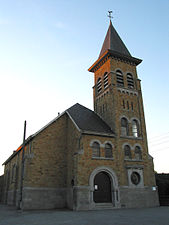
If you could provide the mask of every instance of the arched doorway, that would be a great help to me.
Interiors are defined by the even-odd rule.
[[[95,203],[107,203],[112,202],[112,196],[111,185],[111,181],[109,175],[105,172],[99,172],[99,173],[95,175],[94,180],[94,186],[93,199]]]

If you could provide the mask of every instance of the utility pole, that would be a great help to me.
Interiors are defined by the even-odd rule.
[[[22,155],[21,168],[21,172],[20,187],[20,194],[19,205],[19,209],[22,209],[22,203],[23,191],[23,187],[24,173],[24,163],[25,159],[24,154],[25,148],[25,144],[26,130],[26,121],[25,119],[24,125],[24,129],[23,140],[22,151]]]

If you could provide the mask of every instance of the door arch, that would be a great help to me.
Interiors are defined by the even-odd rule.
[[[93,199],[95,203],[111,203],[112,201],[111,181],[109,175],[105,172],[100,172],[97,174],[96,175],[94,179],[94,186]]]
[[[95,177],[97,182],[97,175],[101,173],[103,173],[108,179],[108,183],[112,185],[109,185],[109,186],[111,189],[109,193],[111,192],[111,202],[108,202],[108,199],[106,203],[112,203],[113,207],[120,207],[120,194],[118,185],[118,181],[117,177],[115,173],[112,169],[112,168],[105,166],[98,166],[100,167],[96,167],[91,173],[89,178],[90,194],[90,206],[91,208],[95,208],[95,206],[100,202],[95,202],[95,185],[94,187],[95,181]],[[110,201],[110,198],[109,199]]]

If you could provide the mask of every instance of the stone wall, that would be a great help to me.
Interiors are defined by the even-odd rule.
[[[75,204],[74,209],[81,210],[96,209],[98,204],[93,203],[93,181],[94,180],[90,181],[92,172],[96,170],[100,171],[104,171],[109,174],[110,178],[112,176],[111,180],[112,184],[112,207],[118,208],[120,207],[124,207],[128,208],[133,207],[150,207],[159,205],[158,198],[158,193],[156,187],[154,183],[154,173],[150,173],[146,166],[148,160],[134,161],[124,161],[124,155],[122,155],[120,161],[119,158],[118,145],[115,137],[102,136],[90,135],[83,135],[81,142],[83,146],[83,150],[82,154],[76,155],[77,160],[78,164],[77,173],[77,183],[75,188],[74,186],[74,192],[76,200]],[[92,141],[98,141],[100,144],[100,158],[92,157],[92,150],[91,145]],[[130,179],[131,173],[134,171],[140,173],[141,180],[139,185],[135,185],[131,183]],[[105,143],[110,142],[113,147],[113,158],[105,158]],[[149,161],[150,167],[150,171],[153,172],[153,168],[152,157]],[[148,183],[144,176],[148,176],[150,175],[153,177],[149,177],[150,181]]]
[[[147,138],[145,122],[143,104],[141,89],[141,85],[137,75],[136,66],[132,64],[128,63],[112,58],[108,58],[106,62],[106,59],[96,70],[94,75],[95,79],[94,96],[94,104],[95,110],[112,128],[115,134],[115,151],[117,154],[118,165],[119,181],[121,186],[127,185],[128,179],[126,175],[126,167],[139,165],[137,167],[144,166],[144,185],[149,186],[156,186],[154,172],[153,163],[151,158],[148,154]],[[128,119],[129,134],[125,136],[122,136],[121,131],[121,118],[124,117]],[[134,137],[132,133],[132,119],[135,118],[139,121],[139,137]],[[116,75],[116,70],[118,70],[120,69],[123,74],[124,80],[124,87],[117,86]],[[124,160],[124,145],[129,145],[131,148],[131,159],[127,160]],[[134,88],[132,89],[128,88],[127,81],[127,73],[131,73],[133,77],[134,81]],[[140,160],[136,159],[134,150],[136,145],[140,146],[142,154],[142,159]],[[96,87],[97,85],[97,81],[100,76],[102,79],[102,91],[97,95]],[[104,89],[104,75],[106,71],[108,73],[108,77],[109,83],[108,87]]]
[[[66,113],[55,121],[39,132],[26,144],[25,149],[24,178],[22,196],[23,196],[22,209],[41,209],[62,208],[67,207],[73,209],[73,188],[77,182],[77,174],[76,176],[77,166],[76,155],[79,154],[81,146],[81,136],[77,128]],[[21,177],[21,167],[22,151],[20,151],[6,164],[5,169],[6,184],[5,185],[4,203],[19,206]]]
[[[2,202],[3,190],[4,179],[4,175],[3,175],[1,176],[0,177],[0,202]]]
[[[121,207],[124,208],[136,208],[151,207],[155,207],[159,206],[158,196],[158,192],[157,190],[153,190],[151,187],[135,188],[124,187],[120,187],[120,199]]]
[[[81,133],[74,123],[67,114],[63,115],[36,134],[26,145],[25,150],[24,178],[22,195],[23,195],[22,209],[43,209],[62,208],[66,207],[75,210],[84,210],[95,209],[99,206],[93,202],[93,186],[94,172],[104,171],[110,175],[112,186],[112,208],[127,207],[134,207],[153,206],[157,205],[156,191],[152,191],[152,187],[155,186],[153,178],[153,165],[152,158],[143,150],[143,160],[125,160],[123,151],[121,147],[125,140],[119,140],[116,136],[104,135],[92,135]],[[19,205],[21,166],[22,151],[16,154],[5,166],[5,203],[12,205]],[[130,174],[135,170],[140,173],[142,180],[139,187],[135,188],[130,184]],[[100,142],[100,157],[92,157],[92,144],[94,140]],[[105,157],[105,143],[111,143],[114,157],[108,158]],[[131,139],[127,140],[131,145],[135,145],[135,140]],[[140,144],[143,140],[137,140]],[[145,202],[143,196],[147,196]]]
[[[39,208],[47,208],[45,209],[54,208],[61,208],[66,207],[66,191],[65,191],[67,184],[67,163],[66,159],[67,145],[67,138],[66,134],[67,122],[67,118],[66,114],[59,118],[36,135],[32,141],[32,148],[30,157],[27,157],[25,165],[25,176],[23,193],[23,209],[32,208],[32,209]]]

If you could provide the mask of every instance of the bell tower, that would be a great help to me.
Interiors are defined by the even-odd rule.
[[[137,66],[143,61],[132,56],[119,36],[112,24],[111,19],[110,22],[109,27],[102,47],[98,58],[94,64],[89,69],[89,71],[94,73],[94,85],[93,90],[94,110],[112,129],[115,135],[114,140],[116,151],[116,160],[119,173],[119,178],[122,186],[129,185],[129,188],[140,188],[147,185],[151,187],[155,185],[155,181],[152,157],[148,154],[148,150],[146,130],[140,81],[137,75],[136,65]],[[138,181],[139,186],[135,184]],[[135,181],[135,177],[137,181]]]
[[[114,28],[110,19],[110,24],[101,50],[99,56],[97,60],[89,69],[89,71],[94,73],[94,84],[93,91],[94,107],[94,111],[103,118],[112,129],[117,136],[138,136],[141,134],[141,130],[144,130],[144,117],[142,100],[141,93],[140,81],[137,75],[136,66],[141,63],[142,60],[132,57],[130,53]],[[130,129],[128,123],[133,123],[133,128]]]

